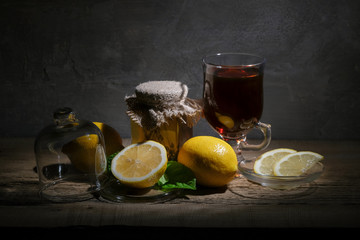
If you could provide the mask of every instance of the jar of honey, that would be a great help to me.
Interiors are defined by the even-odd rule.
[[[142,142],[148,140],[156,141],[164,145],[167,151],[169,160],[176,160],[179,149],[183,144],[187,140],[193,136],[193,128],[201,117],[202,111],[201,103],[197,100],[191,99],[187,97],[188,91],[188,87],[183,83],[176,81],[150,81],[139,84],[135,89],[135,95],[125,97],[128,108],[127,114],[130,118],[131,124],[131,133],[132,143]]]

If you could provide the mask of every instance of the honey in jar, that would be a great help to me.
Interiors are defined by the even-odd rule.
[[[179,149],[185,141],[193,136],[193,128],[200,118],[202,111],[201,105],[199,101],[187,97],[188,91],[188,87],[183,83],[176,81],[150,81],[139,84],[135,89],[135,94],[125,98],[128,108],[127,114],[130,118],[131,124],[131,135],[132,143],[142,142],[148,140],[156,141],[164,145],[167,151],[169,160],[176,160]]]

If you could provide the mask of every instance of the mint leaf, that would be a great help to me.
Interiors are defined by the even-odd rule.
[[[111,174],[111,163],[113,159],[119,152],[120,151],[116,152],[107,157],[107,168],[109,169],[107,169]]]
[[[174,161],[169,161],[167,165],[167,168],[164,174],[159,180],[156,187],[160,189],[165,191],[173,189],[187,189],[196,190],[196,180],[195,176],[191,170],[182,164],[178,162]]]
[[[163,174],[159,180],[157,184],[160,186],[163,186],[164,185],[169,181],[167,175],[165,174]]]

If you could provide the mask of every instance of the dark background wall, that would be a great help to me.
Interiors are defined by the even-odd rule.
[[[360,59],[360,1],[332,0],[300,1],[268,0],[237,1],[233,0],[196,1],[176,0],[110,0],[106,1],[86,0],[63,1],[2,0],[0,4],[0,112],[0,136],[34,136],[52,120],[52,113],[57,107],[70,106],[82,117],[89,120],[106,122],[115,128],[125,137],[130,137],[129,123],[124,97],[133,93],[134,87],[144,81],[162,79],[174,79],[186,83],[190,89],[189,97],[200,98],[202,93],[202,80],[201,57],[207,54],[222,51],[254,53],[268,58],[265,73],[265,105],[262,121],[272,124],[274,139],[360,139],[359,121]],[[205,121],[201,121],[194,131],[197,135],[214,134]]]

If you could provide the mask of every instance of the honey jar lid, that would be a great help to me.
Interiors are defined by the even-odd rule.
[[[135,95],[124,97],[128,107],[127,115],[137,124],[150,130],[156,127],[159,127],[170,119],[177,118],[185,124],[191,127],[197,123],[201,116],[202,112],[201,101],[187,98],[188,88],[185,84],[177,81],[166,80],[162,81],[150,81],[139,84],[135,89]]]
[[[149,105],[156,105],[171,102],[183,102],[186,98],[188,93],[188,89],[187,85],[177,81],[150,81],[139,84],[135,89],[135,94],[138,100],[148,104]]]

